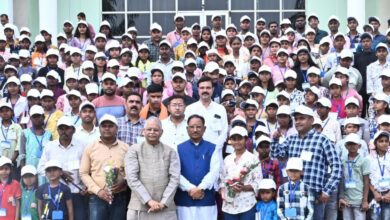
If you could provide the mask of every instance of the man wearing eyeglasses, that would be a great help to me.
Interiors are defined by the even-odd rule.
[[[179,144],[189,139],[188,134],[186,130],[187,121],[184,114],[186,106],[184,99],[184,96],[177,95],[175,94],[169,98],[168,110],[171,115],[166,119],[162,120],[162,127],[164,131],[163,135],[162,135],[160,140],[165,144],[176,149]]]

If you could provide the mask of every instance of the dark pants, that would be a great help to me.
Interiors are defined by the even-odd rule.
[[[77,220],[83,220],[87,219],[87,210],[86,197],[78,193],[72,193],[72,199],[74,214],[74,219]]]
[[[247,211],[242,213],[236,214],[232,214],[224,213],[225,219],[226,220],[246,220],[255,219],[256,210],[256,206],[254,206],[254,207]]]
[[[114,200],[113,200],[111,205],[107,202],[101,199],[97,196],[95,195],[91,195],[89,201],[90,220],[126,220],[127,206],[127,191],[116,194],[114,194]]]

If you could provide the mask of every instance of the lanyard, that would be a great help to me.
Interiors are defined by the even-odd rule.
[[[305,82],[307,82],[307,76],[304,72],[301,66],[300,65],[300,70],[302,74],[304,81]]]
[[[287,69],[287,67],[284,68],[284,73],[280,67],[280,65],[278,65],[279,70],[283,78],[283,82],[285,80],[284,75]]]
[[[271,130],[269,125],[269,121],[267,119],[267,127],[269,132],[271,133]],[[277,127],[278,122],[276,121],[274,128],[274,131]]]
[[[287,162],[287,160],[282,163],[279,161],[278,162],[280,173],[282,177],[283,175],[283,169],[285,166]]]
[[[261,220],[264,220],[267,214],[267,211],[270,205],[270,203],[268,203],[267,205],[266,203],[264,210],[262,206],[261,208],[261,214],[260,212],[261,216]]]
[[[292,203],[295,195],[295,192],[297,188],[300,184],[300,181],[298,181],[295,185],[293,190],[292,188],[291,179],[289,182],[289,189],[290,193],[289,196],[289,200],[290,204]]]
[[[78,115],[77,118],[75,122],[74,121],[74,125],[76,125],[80,118]]]
[[[323,127],[323,130],[325,128],[330,119],[329,116]]]
[[[348,168],[349,178],[351,181],[352,177],[352,169],[354,165],[354,162],[356,161],[353,160],[350,162],[349,158],[347,162],[348,162]],[[352,165],[350,165],[351,162]]]
[[[77,73],[77,76],[79,76],[80,68],[79,66]],[[73,72],[76,73],[75,68],[73,68]]]
[[[287,129],[284,135],[283,136],[285,139],[287,136],[288,132],[290,128],[287,128]],[[282,131],[280,127],[279,126],[279,131],[282,136]]]
[[[1,125],[1,129],[2,133],[3,136],[5,141],[7,141],[8,132],[11,125],[8,126],[5,134],[4,132],[3,125]]]
[[[48,72],[51,70],[49,66],[47,66]],[[54,69],[58,72],[59,72],[58,69],[58,67],[57,67]]]
[[[336,109],[337,107],[338,118],[340,118],[341,109],[342,105],[342,101],[341,99],[339,104],[336,104],[335,100],[332,98],[331,101],[334,106],[335,104]]]
[[[267,172],[265,172],[264,166],[260,167],[262,168],[263,175],[267,178],[269,178],[269,170],[271,166],[271,160],[269,157],[269,161],[266,170],[267,168]]]
[[[56,206],[57,210],[59,209],[60,201],[60,194],[61,182],[58,187],[58,190],[56,195],[58,196],[58,202],[55,197],[54,195],[54,200],[51,192],[50,184],[48,184],[48,187],[49,197],[55,206]]]
[[[268,50],[268,47],[267,47],[264,52],[263,54],[262,52],[262,60],[264,60],[265,55]]]
[[[18,101],[20,98],[20,97],[19,95],[17,100],[16,100],[15,104],[12,104],[12,101],[10,100],[12,108],[13,111],[15,107],[18,102]]]
[[[181,42],[179,41],[183,38],[182,37],[180,34],[178,39],[177,35],[178,36],[175,30],[174,34],[176,39],[176,42]]]
[[[382,178],[383,179],[385,169],[385,165],[382,165],[382,168],[381,168],[379,160],[379,157],[377,153],[377,160],[380,171]],[[383,161],[387,160],[386,159],[386,155],[385,153]]]
[[[43,140],[45,132],[45,130],[43,130],[43,132],[42,137],[40,141],[39,140],[33,127],[31,128],[35,137],[37,142],[38,142],[40,149],[41,151],[43,147]]]
[[[45,123],[44,124],[44,130],[45,130],[49,120],[51,116],[54,111],[54,108],[53,108],[50,113]]]
[[[26,190],[27,198],[25,201],[26,201],[24,205],[24,211],[26,215],[28,212],[29,207],[30,205],[30,201],[34,191],[34,186],[28,194],[27,195],[28,190]]]
[[[1,207],[2,199],[4,190],[6,185],[6,183],[3,183],[3,185],[1,189],[0,196],[0,209]]]

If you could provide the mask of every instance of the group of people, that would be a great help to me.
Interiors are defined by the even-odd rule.
[[[0,52],[0,111],[1,123],[0,146],[0,219],[128,220],[149,219],[226,219],[264,220],[273,219],[390,219],[390,153],[389,149],[390,127],[390,28],[384,35],[379,32],[381,20],[373,15],[363,27],[364,33],[358,33],[359,22],[353,17],[348,18],[348,33],[340,33],[340,19],[330,15],[328,22],[329,33],[318,28],[319,16],[297,13],[293,21],[284,18],[280,23],[260,18],[254,22],[246,15],[240,19],[239,28],[230,23],[223,29],[220,15],[212,15],[212,27],[186,23],[185,17],[178,13],[174,18],[175,30],[165,34],[158,22],[150,26],[150,38],[141,44],[137,39],[137,27],[131,27],[118,39],[113,37],[110,22],[102,21],[97,32],[86,20],[85,14],[80,12],[76,26],[67,20],[63,24],[63,33],[56,35],[57,45],[52,44],[52,34],[43,27],[38,35],[32,38],[29,28],[9,24],[7,15],[1,15]],[[250,26],[255,26],[255,33],[251,33]]]

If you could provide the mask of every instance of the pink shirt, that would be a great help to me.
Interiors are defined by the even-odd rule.
[[[71,111],[72,109],[69,103],[69,101],[66,96],[66,94],[63,94],[65,95],[61,95],[57,100],[56,107],[57,110],[61,110],[65,114]],[[81,97],[82,103],[86,101],[87,99],[87,98],[83,96]]]
[[[184,43],[182,36],[177,34],[176,31],[176,30],[169,32],[166,37],[166,40],[170,42],[170,43],[173,47],[176,47],[181,44]],[[176,46],[175,46],[175,42],[179,42]]]
[[[275,83],[280,80],[284,80],[284,76],[285,72],[290,68],[286,67],[284,68],[277,66],[279,65],[275,65],[271,68],[272,78],[274,83]]]

